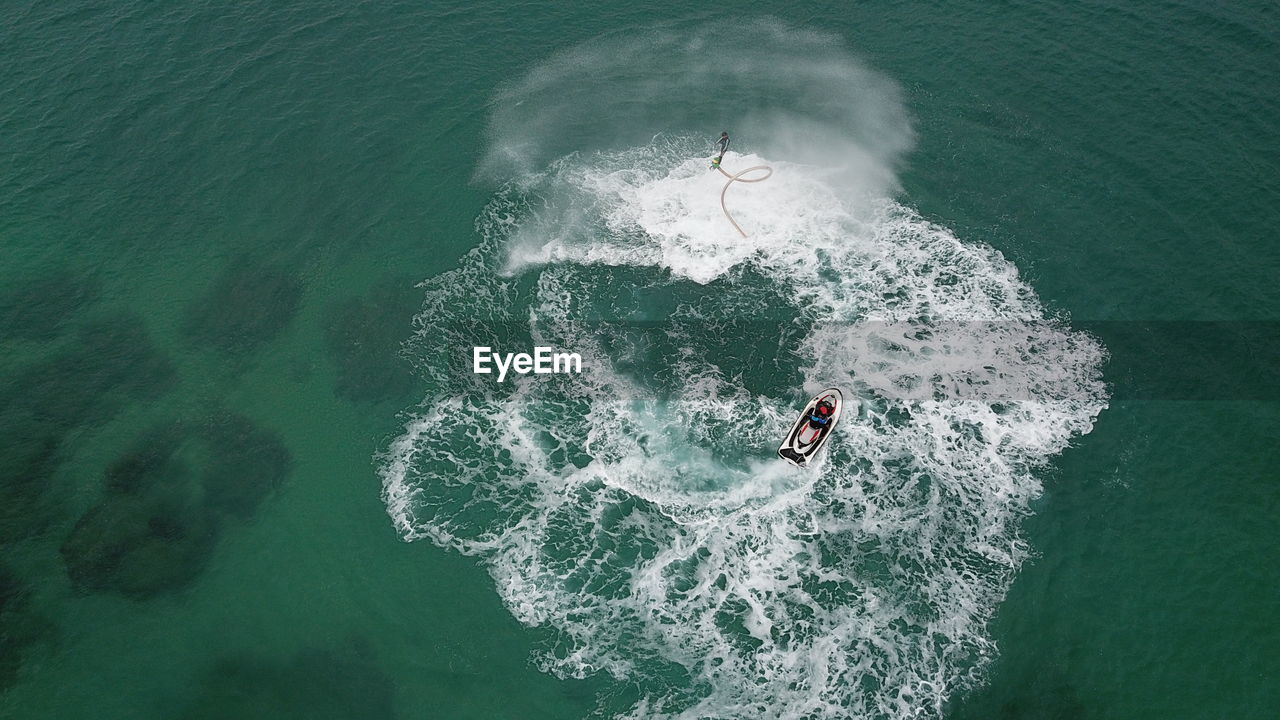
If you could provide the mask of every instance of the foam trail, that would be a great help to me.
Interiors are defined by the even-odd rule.
[[[536,659],[541,667],[564,678],[609,672],[637,695],[602,699],[599,715],[632,718],[937,718],[949,696],[977,682],[995,650],[985,628],[1028,551],[1017,526],[1041,488],[1034,474],[1105,408],[1100,345],[1047,315],[1014,266],[989,247],[964,241],[892,200],[892,163],[911,137],[891,83],[870,73],[826,37],[754,23],[741,29],[759,56],[699,47],[696,34],[660,29],[638,38],[608,38],[553,58],[501,93],[495,113],[495,144],[483,172],[515,176],[479,218],[480,245],[457,270],[425,282],[426,301],[410,351],[435,388],[382,458],[385,501],[399,532],[481,558],[511,613],[524,624],[553,628],[554,641]],[[743,240],[725,223],[718,204],[719,176],[707,172],[699,141],[672,124],[661,137],[625,138],[612,114],[633,98],[647,102],[674,62],[685,64],[672,92],[740,98],[769,95],[750,147],[725,159],[736,167],[767,163],[776,169],[770,182],[735,190],[735,216],[754,231]],[[862,409],[846,418],[817,469],[793,470],[771,455],[804,396],[830,384],[846,387]],[[525,347],[533,343],[572,349],[585,357],[583,375],[517,377],[500,386],[468,374],[470,346]],[[836,152],[817,163],[795,139],[816,128],[835,135]],[[477,308],[464,319],[453,308]]]

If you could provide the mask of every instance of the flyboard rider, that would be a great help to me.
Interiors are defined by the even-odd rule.
[[[717,149],[718,154],[716,158],[712,160],[711,170],[719,168],[721,162],[730,144],[730,138],[727,132],[722,132],[715,144]]]

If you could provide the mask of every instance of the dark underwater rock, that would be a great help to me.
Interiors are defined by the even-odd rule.
[[[7,567],[0,565],[0,692],[5,691],[15,683],[24,660],[31,647],[42,640],[50,631],[50,624],[34,610],[30,601],[29,588]]]
[[[169,391],[176,382],[177,376],[172,362],[155,348],[141,319],[130,313],[93,322],[82,328],[73,341],[44,360],[33,364],[17,374],[11,384],[0,393],[11,408],[20,408],[38,419],[50,421],[64,428],[90,423],[112,413],[124,402],[153,399]]]
[[[0,692],[8,688],[15,681],[22,662],[22,652],[24,644],[10,631],[10,618],[18,615],[26,604],[26,589],[7,568],[0,566]]]
[[[1045,687],[1043,683],[1037,683],[1023,695],[1007,701],[1002,705],[998,716],[999,720],[1086,720],[1090,716],[1075,689],[1069,685],[1059,684]]]
[[[279,436],[274,432],[261,428],[244,416],[228,414],[211,420],[204,430],[203,439],[208,445],[211,461],[203,476],[203,483],[206,504],[212,511],[233,516],[242,520],[251,516],[260,504],[280,486],[290,471],[291,455]]]
[[[186,483],[191,483],[192,469],[178,457],[179,452],[192,436],[188,428],[180,423],[155,426],[107,468],[105,475],[105,486],[110,494],[143,495],[166,486],[171,492]],[[190,486],[188,493],[196,488]]]
[[[111,592],[135,599],[144,599],[182,589],[204,570],[217,539],[218,527],[214,518],[197,507],[185,506],[180,499],[158,495],[113,494],[83,515],[60,549],[73,586],[80,592]]]
[[[0,338],[44,341],[52,339],[62,332],[67,321],[99,299],[101,295],[101,283],[96,277],[75,273],[68,269],[61,268],[38,275],[0,291]]]
[[[373,403],[394,400],[403,401],[410,398],[418,384],[411,365],[401,352],[401,343],[411,335],[413,317],[421,305],[421,295],[408,280],[383,284],[364,295],[331,306],[329,313],[330,322],[326,330],[326,340],[330,355],[337,369],[335,395],[348,401]]]
[[[0,417],[0,445],[5,449],[0,454],[0,543],[7,543],[33,535],[47,528],[56,517],[52,483],[58,463],[58,451],[63,438],[47,423],[34,422],[28,418],[18,419],[6,414]]]
[[[0,389],[0,436],[5,450],[0,456],[0,541],[8,542],[32,535],[48,527],[60,513],[51,487],[64,437],[78,427],[102,421],[128,402],[149,401],[170,390],[177,381],[173,364],[154,347],[140,318],[126,314],[97,320],[82,327],[73,340],[55,348],[50,355],[16,372]]]
[[[69,577],[77,591],[114,593],[141,600],[184,588],[206,568],[226,518],[247,519],[287,476],[291,463],[290,454],[277,435],[234,413],[219,413],[200,422],[162,424],[149,431],[105,470],[104,497],[78,521],[60,549]]]
[[[1056,664],[1051,662],[1035,667],[1007,669],[1008,674],[996,672],[991,683],[953,701],[953,707],[945,715],[960,720],[1086,720],[1096,716],[1082,700],[1078,691],[1066,675]]]
[[[250,655],[239,655],[223,659],[214,665],[183,717],[189,720],[207,720],[237,718],[255,718],[323,720],[392,720],[395,716],[395,684],[379,667],[371,651],[362,642],[350,642],[338,647],[304,649],[284,663]]]
[[[274,338],[291,322],[299,307],[303,288],[297,277],[283,268],[242,258],[234,262],[219,275],[206,295],[194,301],[188,308],[184,330],[195,343],[233,354],[239,354],[253,350]]]

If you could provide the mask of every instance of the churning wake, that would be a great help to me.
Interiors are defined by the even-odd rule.
[[[538,666],[565,678],[608,672],[623,690],[600,701],[600,715],[632,718],[907,718],[940,716],[947,697],[976,683],[995,650],[985,628],[1028,551],[1018,528],[1040,486],[1035,474],[1106,407],[1099,344],[1048,315],[1015,267],[990,247],[960,239],[893,200],[893,166],[912,139],[894,84],[864,68],[830,38],[762,23],[738,26],[732,47],[705,46],[695,33],[669,29],[596,41],[549,59],[495,98],[490,152],[477,176],[504,182],[477,222],[479,244],[455,270],[425,281],[426,300],[408,351],[434,388],[381,459],[385,502],[398,531],[480,559],[516,619],[551,631]],[[817,467],[799,471],[774,458],[774,450],[805,397],[828,385],[844,388],[851,406]],[[581,375],[524,375],[500,384],[469,372],[473,345],[525,352],[536,343],[582,354]],[[725,168],[771,165],[770,181],[734,189],[734,215],[751,233],[743,240],[726,221],[718,201],[722,177],[708,172],[709,142],[723,128],[735,134]]]

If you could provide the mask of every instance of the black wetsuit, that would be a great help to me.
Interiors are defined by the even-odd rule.
[[[730,144],[730,138],[726,135],[719,137],[716,144],[718,148],[719,158],[717,159],[722,159],[726,152]]]

